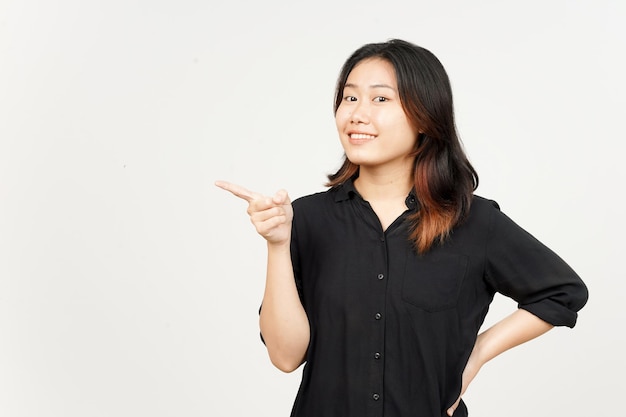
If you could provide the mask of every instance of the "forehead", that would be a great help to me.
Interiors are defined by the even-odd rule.
[[[396,79],[395,70],[391,63],[384,59],[380,58],[368,58],[361,61],[352,69],[347,78],[346,83],[356,87],[367,87],[373,85],[379,85],[384,84],[389,85],[395,88],[397,83]]]

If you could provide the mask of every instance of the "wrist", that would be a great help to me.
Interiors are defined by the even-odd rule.
[[[267,241],[267,245],[268,251],[282,252],[285,251],[290,252],[290,239],[288,239],[284,241],[274,242]]]

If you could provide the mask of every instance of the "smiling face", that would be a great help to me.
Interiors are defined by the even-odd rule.
[[[337,127],[341,142],[347,157],[351,162],[358,165],[363,169],[411,169],[413,160],[411,154],[414,150],[419,130],[411,124],[406,115],[401,103],[394,68],[388,61],[380,58],[369,58],[358,63],[349,74],[343,92],[343,97],[335,115]]]

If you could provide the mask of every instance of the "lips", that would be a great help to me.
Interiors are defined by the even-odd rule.
[[[371,142],[374,138],[375,140],[376,136],[370,134],[358,132],[349,132],[348,134],[349,142],[353,145],[360,145],[365,144]]]

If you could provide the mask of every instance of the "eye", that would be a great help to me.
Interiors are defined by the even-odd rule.
[[[380,96],[373,98],[373,101],[378,102],[384,102],[389,101],[389,99],[385,97]]]
[[[353,102],[357,101],[356,97],[352,96],[344,96],[344,100],[349,102]]]

